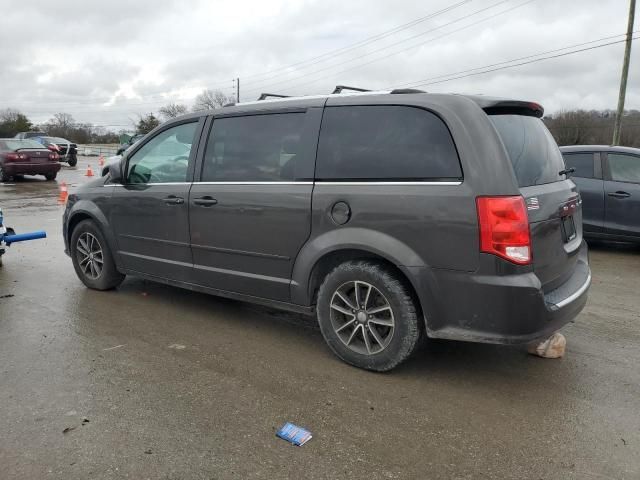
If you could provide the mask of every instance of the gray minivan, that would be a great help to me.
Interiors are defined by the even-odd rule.
[[[185,115],[159,126],[105,171],[105,175],[78,188],[70,197],[63,218],[65,246],[79,277],[90,289],[112,289],[130,275],[236,299],[317,315],[323,336],[334,353],[349,364],[376,371],[390,370],[412,354],[423,337],[508,344],[527,343],[546,337],[574,318],[584,307],[591,278],[586,245],[582,237],[581,200],[574,183],[567,178],[561,153],[540,118],[544,109],[535,103],[478,96],[428,93],[404,90],[265,100]]]

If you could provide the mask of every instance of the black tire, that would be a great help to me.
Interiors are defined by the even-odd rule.
[[[0,166],[0,182],[8,182],[11,180],[11,176],[6,173],[3,168],[1,164]]]
[[[359,368],[381,372],[391,370],[411,356],[419,344],[422,328],[419,312],[407,286],[397,275],[378,263],[363,260],[343,263],[337,267],[326,276],[318,292],[317,313],[320,328],[325,340],[333,352],[344,361]],[[347,292],[350,285],[354,285],[354,296],[347,298],[355,305],[355,290],[359,288],[361,303],[357,308],[365,306],[355,314],[347,312],[349,318],[342,312],[334,310],[335,307],[341,308],[336,302],[332,308],[332,301],[342,298],[338,295],[338,291]],[[370,285],[378,293],[378,304],[386,305],[387,321],[393,323],[393,327],[382,326],[375,320],[361,319],[359,315],[363,314],[370,319],[377,316],[368,315],[368,311],[380,310],[380,306],[366,304],[370,297],[366,292]],[[353,325],[362,324],[352,329],[349,325],[342,331],[338,325],[340,315],[344,316],[342,327],[353,321]],[[347,335],[353,338],[353,343],[347,344],[344,339]],[[370,345],[381,350],[368,353]],[[371,339],[377,342],[376,338],[384,340],[375,344]],[[371,329],[376,330],[377,335],[372,334]],[[367,344],[365,336],[370,337]],[[367,300],[361,300],[366,294]]]
[[[52,173],[54,174],[46,174],[45,177],[47,181],[52,181],[56,179],[57,175],[57,173]]]
[[[107,290],[115,288],[125,279],[125,275],[117,271],[113,257],[105,238],[101,231],[92,220],[83,220],[74,229],[72,233],[69,247],[74,268],[79,279],[89,288],[99,290]],[[85,263],[81,266],[81,260],[87,256],[82,253],[83,243],[79,241],[82,235],[84,244],[86,246],[86,238],[93,237],[98,244],[100,251],[102,252],[100,257],[96,254],[94,259],[101,258],[102,264],[98,275],[94,275],[97,271],[97,267],[90,267]],[[86,272],[83,267],[88,267]]]
[[[68,158],[68,165],[71,167],[73,167],[77,165],[77,155],[73,154]]]

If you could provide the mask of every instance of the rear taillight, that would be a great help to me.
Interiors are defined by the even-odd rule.
[[[526,265],[531,263],[531,242],[528,218],[525,202],[523,196],[497,196],[493,197],[477,197],[476,201],[480,233],[480,248],[481,252],[493,254],[520,265]]]
[[[27,155],[23,154],[15,153],[9,153],[5,154],[5,159],[9,161],[14,161],[25,160],[28,158]]]
[[[56,161],[60,160],[59,159],[59,155],[56,153],[50,153],[49,156],[49,160]]]

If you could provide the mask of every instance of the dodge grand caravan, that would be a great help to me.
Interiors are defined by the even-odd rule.
[[[509,344],[528,343],[548,336],[576,317],[585,304],[591,279],[586,245],[582,236],[581,200],[574,183],[568,179],[559,149],[540,119],[544,109],[535,103],[478,96],[431,94],[406,90],[265,100],[185,115],[161,125],[126,152],[119,163],[110,164],[103,177],[87,183],[70,196],[63,219],[65,246],[79,278],[90,288],[101,290],[117,287],[128,274],[203,292],[317,315],[322,334],[332,351],[346,362],[369,370],[388,371],[410,356],[423,337]]]

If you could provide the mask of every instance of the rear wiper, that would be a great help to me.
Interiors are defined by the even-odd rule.
[[[14,151],[19,152],[17,151],[26,150],[30,150],[28,149],[37,150],[46,149],[46,147],[42,146],[44,147],[23,147],[15,149]]]
[[[567,175],[575,172],[575,168],[571,167],[560,171],[559,174],[560,175]]]

